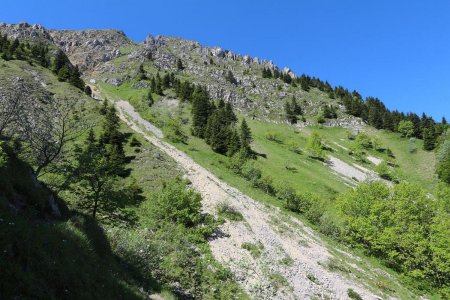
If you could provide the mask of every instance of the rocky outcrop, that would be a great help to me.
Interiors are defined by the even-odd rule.
[[[120,48],[133,47],[133,42],[127,38],[123,31],[113,30],[50,30],[49,33],[55,44],[65,52],[73,64],[78,65],[82,71],[90,72],[94,71],[96,67],[121,55]]]

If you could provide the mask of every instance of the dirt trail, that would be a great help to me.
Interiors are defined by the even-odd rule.
[[[351,288],[356,291],[365,299],[379,299],[363,283],[359,282],[354,275],[330,271],[328,267],[330,259],[335,259],[326,246],[311,230],[296,219],[285,215],[276,208],[271,206],[266,206],[246,196],[236,189],[226,184],[175,147],[161,140],[162,135],[161,131],[145,120],[138,114],[128,102],[119,100],[116,104],[120,116],[129,126],[171,157],[183,167],[192,185],[203,196],[203,207],[206,212],[215,214],[217,205],[225,201],[236,210],[242,214],[245,220],[240,222],[227,222],[221,226],[221,233],[211,240],[210,244],[214,257],[224,265],[229,267],[245,290],[255,299],[309,299],[315,297],[319,299],[348,299],[347,290]],[[242,243],[252,243],[262,254],[253,256],[250,252],[242,248]],[[353,265],[357,258],[347,253],[340,253],[347,265]],[[376,270],[372,270],[367,276],[371,278]]]

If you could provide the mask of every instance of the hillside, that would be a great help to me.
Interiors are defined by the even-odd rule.
[[[86,256],[93,261],[105,256],[99,267],[117,270],[110,279],[94,271],[106,294],[95,298],[111,298],[174,297],[185,299],[275,299],[417,299],[421,297],[437,299],[448,297],[448,221],[448,186],[436,176],[435,165],[443,159],[431,148],[441,151],[447,124],[428,117],[390,111],[376,98],[361,99],[358,94],[305,75],[297,76],[288,68],[280,68],[269,61],[179,38],[149,35],[143,43],[135,43],[119,30],[50,30],[38,25],[0,23],[0,33],[21,41],[19,54],[5,54],[0,60],[0,94],[2,101],[3,140],[7,144],[18,138],[26,149],[10,159],[24,161],[55,194],[68,211],[62,220],[45,219],[66,234],[81,236],[80,240],[70,240],[71,248],[89,251],[60,252],[56,260],[63,262],[68,257]],[[81,173],[80,165],[90,156],[80,156],[90,142],[109,160],[118,160],[110,173],[110,190],[98,192],[99,214],[89,218],[93,205],[86,205],[95,193],[85,193],[91,167]],[[57,131],[60,118],[66,112],[74,117],[76,128],[52,161],[42,164],[42,156],[33,155],[34,136]],[[12,272],[18,281],[37,290],[48,287],[51,294],[39,293],[38,298],[79,298],[83,295],[75,292],[62,296],[59,285],[70,291],[79,289],[68,281],[54,282],[50,277],[39,283],[32,267],[31,278]],[[24,297],[35,293],[30,287],[24,295],[8,281],[0,290],[0,295]],[[38,223],[21,212],[14,214],[3,204],[4,219]],[[46,64],[35,58],[33,48],[25,43],[46,45]],[[40,240],[55,235],[53,228],[25,247],[45,252]],[[8,246],[17,243],[10,230],[4,230]],[[77,232],[80,218],[90,224],[86,232]],[[102,239],[100,252],[96,253],[96,245],[89,235]],[[42,253],[24,255],[27,259],[40,260]],[[59,247],[58,238],[47,245],[51,250]],[[84,292],[87,298],[96,289],[93,284]],[[7,119],[11,111],[20,112],[17,119]],[[67,267],[62,262],[55,270],[58,275]],[[15,202],[9,194],[1,199],[6,203]],[[19,231],[25,235],[34,234],[23,226]],[[90,271],[83,265],[73,273]],[[122,283],[112,289],[106,287],[116,281]],[[383,223],[377,219],[387,211]]]

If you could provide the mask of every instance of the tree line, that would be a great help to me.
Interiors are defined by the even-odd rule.
[[[445,130],[448,126],[444,116],[440,122],[436,122],[431,116],[428,116],[424,113],[420,116],[415,113],[406,113],[396,110],[390,111],[382,101],[374,97],[367,97],[365,99],[356,91],[351,92],[347,89],[341,86],[332,87],[328,81],[322,81],[321,79],[303,74],[299,77],[292,79],[286,72],[281,72],[277,69],[263,68],[262,73],[262,78],[271,78],[280,79],[289,84],[295,86],[300,85],[302,90],[308,91],[312,88],[316,88],[325,93],[332,99],[338,98],[345,107],[347,113],[353,116],[362,118],[368,124],[378,129],[383,129],[402,133],[402,122],[408,122],[408,126],[412,123],[412,134],[408,137],[412,137],[424,140],[424,150],[432,150],[436,147],[438,138]],[[323,118],[336,118],[337,116],[335,107],[329,106],[324,106],[322,110],[323,117],[318,119],[324,121]],[[286,103],[285,108],[286,119],[291,123],[295,123],[295,119]]]
[[[26,42],[22,42],[17,39],[12,40],[8,38],[7,34],[4,35],[0,34],[0,57],[5,60],[12,60],[14,59],[27,61],[31,64],[36,63],[45,68],[49,69],[58,76],[58,80],[67,82],[76,87],[84,91],[88,94],[90,94],[90,89],[86,89],[84,81],[81,79],[81,75],[78,66],[73,66],[63,51],[58,49],[54,55],[50,50],[49,46],[42,42],[32,43]]]

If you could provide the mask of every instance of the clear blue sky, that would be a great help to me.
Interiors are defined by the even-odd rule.
[[[208,46],[219,46],[239,53],[271,59],[282,68],[288,66],[299,74],[304,73],[327,80],[333,85],[342,85],[352,90],[356,89],[364,96],[375,96],[385,102],[389,108],[430,114],[440,121],[442,115],[450,116],[450,0],[423,1],[411,0],[377,0],[367,1],[331,0],[297,1],[293,0],[225,1],[201,0],[144,1],[90,0],[69,1],[63,0],[1,0],[0,22],[15,23],[22,21],[40,23],[49,28],[60,29],[119,28],[135,41],[142,41],[147,34],[177,36],[196,40]]]

